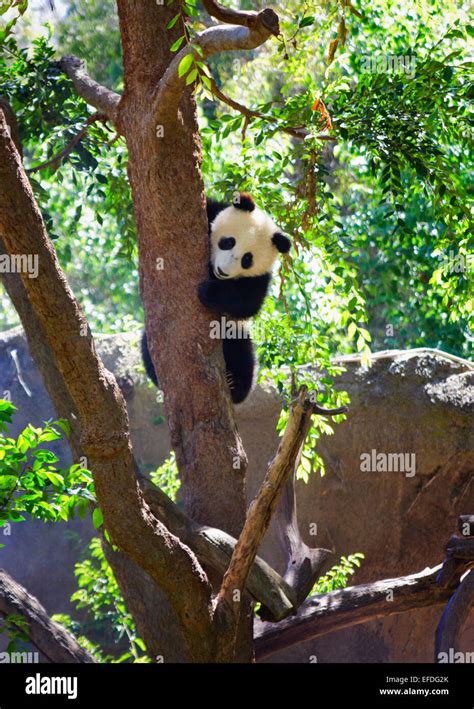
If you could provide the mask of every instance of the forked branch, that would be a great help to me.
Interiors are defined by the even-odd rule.
[[[310,402],[306,386],[302,386],[296,400],[291,405],[287,424],[276,455],[269,465],[265,478],[259,491],[249,508],[243,530],[235,547],[229,567],[224,577],[216,605],[216,613],[222,612],[226,615],[230,611],[237,619],[240,611],[240,604],[238,600],[243,592],[250,569],[255,559],[257,551],[263,537],[269,526],[272,516],[289,475],[292,473],[299,458],[300,452],[310,428],[312,414],[324,412],[327,416],[344,413],[347,409],[343,407],[330,410],[326,410]]]
[[[171,62],[159,82],[153,102],[152,115],[152,120],[156,122],[163,122],[175,119],[180,99],[186,84],[186,76],[179,76],[179,65],[186,55],[194,53],[196,60],[202,60],[222,51],[230,51],[254,49],[264,43],[270,36],[279,34],[279,24],[278,17],[273,10],[265,9],[257,13],[244,13],[226,10],[212,1],[208,6],[214,12],[222,17],[229,17],[229,12],[240,18],[239,23],[234,17],[232,25],[225,26],[219,25],[211,27],[198,34],[193,43],[199,47],[198,51],[191,45],[187,45],[180,50]]]

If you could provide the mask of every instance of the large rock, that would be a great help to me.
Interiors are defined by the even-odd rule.
[[[319,452],[326,462],[327,472],[324,477],[314,476],[308,485],[299,482],[297,489],[298,513],[301,533],[306,543],[335,549],[334,558],[362,551],[366,557],[354,578],[355,584],[412,573],[441,562],[446,541],[457,529],[457,516],[474,512],[474,369],[471,363],[437,351],[424,350],[392,351],[375,354],[370,369],[362,369],[357,358],[343,358],[347,370],[337,381],[337,387],[348,391],[351,398],[350,412],[345,422],[335,428],[334,436],[321,438]],[[342,631],[298,647],[290,653],[293,660],[309,661],[309,655],[317,655],[318,661],[407,662],[433,661],[434,634],[441,611],[427,609],[407,613]],[[416,462],[414,470],[369,472],[361,470],[362,457],[373,452],[406,454],[408,463]],[[463,650],[472,651],[474,647],[474,626],[472,622],[463,635]],[[317,540],[308,533],[313,522],[318,524]]]
[[[336,563],[341,555],[364,551],[366,558],[353,580],[358,583],[417,571],[442,561],[444,545],[455,528],[458,514],[473,513],[472,473],[474,469],[474,368],[468,362],[431,349],[377,353],[370,369],[362,369],[357,357],[342,358],[347,370],[337,381],[337,387],[348,390],[352,400],[347,421],[335,428],[335,435],[321,439],[319,450],[327,465],[327,475],[297,485],[298,514],[302,536],[308,544],[335,549],[329,564]],[[39,598],[49,612],[69,612],[69,597],[75,588],[74,563],[93,532],[89,521],[49,526],[38,522],[14,525],[11,537],[1,538],[6,545],[0,552],[0,564]],[[310,655],[316,655],[319,662],[346,661],[432,661],[433,637],[440,611],[424,610],[397,616],[336,633],[277,655],[269,661],[297,660],[308,663]],[[156,391],[145,382],[138,354],[138,334],[97,337],[97,348],[107,367],[114,371],[127,399],[133,444],[138,463],[143,470],[155,469],[169,453],[169,440],[161,406],[157,401]],[[12,435],[16,435],[29,422],[36,424],[55,416],[37,370],[28,353],[21,331],[16,328],[0,337],[0,396],[7,390],[19,409]],[[237,407],[238,424],[249,459],[248,494],[253,497],[279,441],[275,429],[281,407],[275,393],[258,387],[244,404]],[[363,472],[360,457],[373,452],[415,455],[415,469],[395,472]],[[271,527],[259,552],[279,571],[283,571],[285,563]],[[474,646],[473,627],[466,629],[463,640],[466,651]],[[70,453],[65,446],[56,448],[65,466],[70,462]],[[318,536],[309,535],[311,523],[317,523]]]

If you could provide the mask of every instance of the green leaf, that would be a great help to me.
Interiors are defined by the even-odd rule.
[[[92,517],[93,524],[95,529],[98,529],[102,526],[103,522],[103,516],[102,512],[99,508],[95,508],[93,512]]]
[[[190,85],[191,84],[196,80],[198,73],[198,69],[195,67],[189,72],[187,77],[186,78],[186,85]]]
[[[180,12],[173,17],[167,25],[167,29],[171,29],[176,23],[180,17]]]
[[[200,77],[203,84],[211,91],[212,87],[211,81],[208,76],[202,75]]]
[[[178,75],[181,79],[188,71],[192,65],[194,60],[192,53],[187,53],[181,60],[178,67]]]
[[[180,37],[171,45],[170,50],[171,52],[175,52],[178,50],[185,39],[185,36],[183,35]]]

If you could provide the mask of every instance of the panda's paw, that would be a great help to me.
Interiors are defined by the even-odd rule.
[[[209,308],[213,308],[217,306],[218,287],[218,283],[211,281],[205,281],[199,285],[198,290],[199,299],[203,305]]]

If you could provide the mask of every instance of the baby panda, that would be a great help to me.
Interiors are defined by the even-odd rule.
[[[271,218],[257,207],[253,199],[248,193],[241,192],[235,194],[232,204],[207,199],[208,228],[210,247],[209,278],[199,285],[198,296],[204,306],[226,318],[226,322],[240,322],[255,316],[259,311],[269,288],[273,266],[279,253],[288,253],[291,241],[278,228]],[[256,366],[253,344],[247,329],[243,327],[227,328],[222,338],[227,379],[233,402],[240,403],[245,400],[252,388]],[[158,385],[156,376],[147,347],[145,332],[142,341],[142,356],[148,376]],[[228,331],[237,336],[225,336]]]

